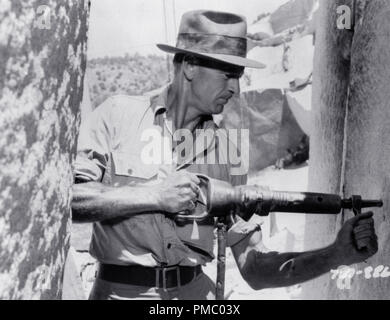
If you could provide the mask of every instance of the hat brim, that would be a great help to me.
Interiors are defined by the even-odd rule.
[[[206,53],[190,50],[183,49],[172,46],[165,44],[157,44],[157,47],[161,50],[171,54],[179,53],[183,53],[190,54],[201,57],[223,62],[234,65],[239,66],[251,68],[256,68],[261,69],[267,66],[257,61],[237,56],[230,55],[224,54],[218,54]]]

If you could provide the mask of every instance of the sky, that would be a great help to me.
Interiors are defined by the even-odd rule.
[[[120,56],[126,53],[133,54],[137,52],[141,54],[165,54],[156,48],[155,43],[164,43],[175,44],[176,31],[179,26],[181,15],[186,11],[198,9],[207,9],[231,12],[244,15],[250,24],[262,12],[272,12],[288,0],[91,0],[91,6],[89,27],[88,58],[92,58],[108,56]],[[166,12],[167,22],[165,24],[164,13]]]

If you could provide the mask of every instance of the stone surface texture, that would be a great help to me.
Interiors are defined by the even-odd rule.
[[[389,269],[390,264],[389,227],[389,199],[390,177],[389,169],[390,143],[390,92],[388,88],[388,80],[390,76],[390,53],[389,49],[390,27],[390,2],[385,0],[367,1],[332,1],[321,1],[313,77],[313,107],[314,129],[311,138],[309,181],[309,190],[314,191],[339,193],[347,197],[360,193],[364,198],[383,199],[384,205],[382,209],[374,208],[374,219],[379,241],[379,250],[377,254],[363,263],[350,266],[356,273],[352,278],[349,286],[338,287],[336,279],[332,279],[329,273],[313,281],[306,283],[303,288],[303,298],[316,299],[390,299]],[[347,211],[338,216],[307,216],[305,235],[305,249],[317,248],[331,243],[345,220],[351,217],[352,213]],[[337,15],[336,8],[341,5],[347,5],[351,7],[356,4],[354,29],[342,30],[336,28]],[[368,277],[365,272],[366,268],[381,271]]]
[[[61,298],[62,278],[65,258],[69,247],[71,186],[73,181],[72,172],[72,164],[76,154],[76,144],[80,119],[80,103],[82,98],[84,73],[86,65],[86,53],[89,5],[88,1],[68,0],[48,0],[44,1],[32,0],[20,1],[0,0],[0,213],[0,299],[57,299]]]

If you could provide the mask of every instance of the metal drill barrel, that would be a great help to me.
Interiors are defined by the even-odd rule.
[[[381,200],[361,200],[361,204],[360,202],[361,208],[378,207],[382,207],[383,205],[383,201]],[[348,198],[350,199],[343,199],[341,205],[343,209],[352,209],[352,198]]]
[[[336,214],[340,212],[342,207],[342,201],[341,197],[335,194],[316,193],[306,192],[292,192],[270,191],[263,191],[259,200],[262,201],[264,206],[270,211],[284,212],[305,213],[328,214]]]

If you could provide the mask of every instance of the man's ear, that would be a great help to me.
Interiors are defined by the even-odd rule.
[[[198,71],[198,66],[192,63],[185,59],[183,61],[183,72],[185,77],[188,81],[192,81]]]

